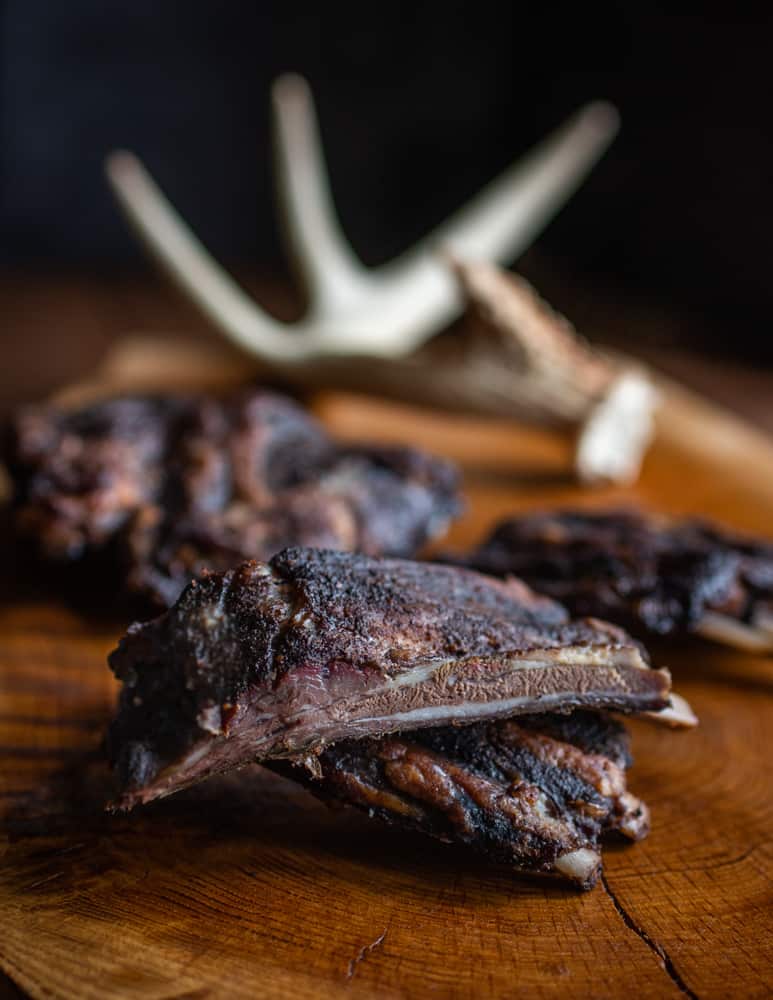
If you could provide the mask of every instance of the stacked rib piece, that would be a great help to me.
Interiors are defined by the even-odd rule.
[[[617,627],[595,620],[572,620],[559,604],[538,596],[516,580],[501,582],[461,568],[295,547],[264,563],[252,563],[193,582],[172,609],[156,620],[132,628],[111,657],[111,666],[123,683],[119,711],[110,733],[110,750],[122,790],[117,804],[125,809],[171,793],[202,779],[258,760],[294,775],[321,797],[350,803],[390,822],[473,847],[532,873],[561,875],[586,888],[594,884],[600,869],[599,838],[613,830],[635,839],[648,832],[647,809],[626,791],[627,739],[622,727],[602,711],[656,712],[669,706],[670,676],[651,667],[640,647]]]

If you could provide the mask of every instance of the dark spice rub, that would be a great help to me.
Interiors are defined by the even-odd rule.
[[[132,626],[109,662],[123,683],[118,714],[110,732],[110,750],[123,791],[118,804],[126,807],[164,795],[202,778],[256,760],[314,753],[337,740],[481,719],[588,706],[634,711],[659,710],[668,703],[670,680],[667,671],[651,669],[642,648],[617,627],[594,620],[570,620],[564,608],[513,580],[504,582],[450,566],[363,557],[339,552],[294,548],[283,551],[267,564],[251,562],[190,584],[172,610],[152,622]]]
[[[19,533],[34,538],[44,558],[77,562],[97,552],[109,554],[107,573],[120,576],[129,592],[142,594],[163,607],[173,603],[186,583],[206,569],[224,570],[247,558],[266,559],[288,545],[299,544],[401,556],[411,556],[429,539],[440,533],[460,508],[456,470],[448,463],[413,449],[336,445],[317,421],[293,400],[272,392],[251,389],[226,397],[169,398],[135,397],[111,399],[68,413],[53,407],[32,407],[19,411],[8,430],[3,451],[14,485],[15,522]]]
[[[626,768],[630,766],[629,739],[624,727],[604,713],[579,710],[568,716],[549,714],[478,723],[470,726],[426,729],[380,739],[348,740],[325,749],[319,757],[316,775],[302,765],[276,761],[271,768],[302,782],[324,801],[345,803],[366,811],[371,817],[445,841],[467,845],[495,861],[510,864],[525,872],[558,876],[586,889],[593,887],[601,871],[600,839],[614,831],[637,841],[649,831],[649,809],[626,790]]]
[[[696,518],[674,520],[633,510],[602,512],[568,511],[532,513],[503,520],[480,547],[467,555],[449,557],[449,561],[499,576],[514,575],[561,602],[577,615],[597,615],[637,632],[664,634],[695,632],[712,639],[756,650],[773,648],[773,544],[742,537]]]

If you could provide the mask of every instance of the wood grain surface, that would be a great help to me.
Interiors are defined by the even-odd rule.
[[[104,662],[124,623],[97,613],[83,596],[5,565],[0,621],[0,795],[3,829],[0,868],[0,957],[8,996],[79,998],[320,997],[761,997],[770,995],[773,971],[773,797],[767,736],[773,731],[773,661],[696,642],[661,643],[651,649],[702,719],[698,730],[685,734],[635,721],[631,788],[652,807],[653,831],[642,844],[606,850],[604,881],[589,895],[521,878],[456,849],[393,833],[349,811],[330,811],[296,787],[257,768],[201,786],[125,817],[110,817],[102,811],[107,778],[99,749],[116,690]],[[773,446],[765,436],[699,398],[666,383],[658,438],[636,488],[581,493],[567,477],[569,444],[542,432],[486,421],[450,417],[336,394],[317,397],[313,407],[339,437],[411,442],[456,459],[463,465],[469,510],[450,535],[454,545],[473,543],[501,514],[547,504],[598,505],[634,501],[662,510],[708,514],[740,528],[769,534],[773,504]]]

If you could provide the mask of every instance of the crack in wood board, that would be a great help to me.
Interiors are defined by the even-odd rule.
[[[346,977],[348,981],[353,977],[357,965],[382,944],[386,937],[388,928],[385,928],[381,934],[373,941],[369,944],[362,947],[356,956],[349,961]]]
[[[610,887],[606,876],[602,873],[600,882],[618,914],[629,929],[644,942],[657,958],[660,965],[678,989],[691,1000],[699,1000],[698,996],[686,983],[677,970],[672,960],[663,946],[653,939],[634,919],[622,905]]]

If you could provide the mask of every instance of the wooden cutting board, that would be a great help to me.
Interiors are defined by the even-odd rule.
[[[642,844],[606,850],[604,881],[589,895],[521,878],[455,849],[385,830],[350,811],[329,811],[301,790],[259,770],[211,782],[124,818],[104,815],[105,774],[98,750],[116,690],[104,660],[124,625],[53,597],[45,581],[23,585],[12,579],[0,608],[0,799],[3,827],[0,867],[0,960],[8,996],[112,998],[297,997],[679,997],[769,996],[773,982],[773,793],[768,736],[773,732],[773,660],[692,642],[652,647],[701,718],[699,730],[685,734],[634,721],[632,789],[652,807],[653,833]],[[568,444],[550,435],[508,424],[435,415],[401,406],[329,394],[313,399],[314,408],[339,437],[415,443],[461,462],[469,510],[451,534],[453,544],[472,544],[505,512],[550,504],[601,505],[631,500],[666,511],[701,513],[770,536],[773,507],[773,444],[751,426],[665,382],[659,434],[636,488],[580,492],[567,477]],[[188,355],[171,360],[152,352],[155,381],[229,381],[237,371]],[[90,388],[148,382],[147,351],[140,344],[124,348]]]

